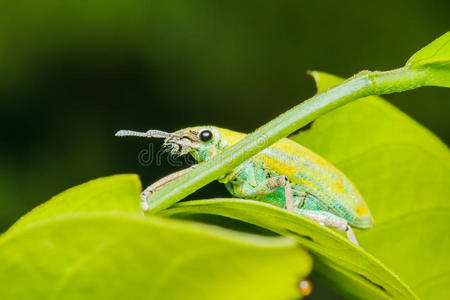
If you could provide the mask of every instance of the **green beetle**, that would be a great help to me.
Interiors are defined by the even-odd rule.
[[[331,226],[347,232],[348,239],[354,243],[358,244],[350,225],[360,228],[371,228],[373,223],[373,218],[367,205],[353,183],[337,168],[320,156],[290,139],[284,138],[254,156],[240,165],[229,173],[219,178],[219,182],[224,183],[227,189],[233,196],[246,199],[251,199],[272,204],[313,220],[325,226]],[[246,136],[245,134],[213,126],[200,126],[182,129],[173,133],[169,133],[157,130],[150,130],[146,132],[138,132],[127,130],[119,130],[115,136],[133,136],[155,138],[164,138],[164,147],[174,154],[181,155],[190,154],[200,163],[230,147]],[[148,209],[147,196],[163,185],[190,171],[194,166],[174,173],[156,182],[144,190],[141,195],[143,210]]]

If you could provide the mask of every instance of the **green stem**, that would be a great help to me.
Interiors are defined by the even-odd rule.
[[[229,149],[203,163],[187,174],[167,184],[148,197],[149,212],[155,213],[171,206],[202,187],[230,171],[252,156],[322,115],[357,99],[368,96],[385,94],[413,89],[425,85],[425,76],[423,72],[415,71],[402,68],[391,71],[383,72],[363,72],[358,74],[337,86],[313,97],[298,105],[261,127]]]

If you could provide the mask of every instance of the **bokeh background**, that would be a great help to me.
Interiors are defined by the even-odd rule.
[[[115,138],[115,131],[122,128],[139,130],[156,129],[171,131],[192,125],[213,124],[244,132],[249,132],[314,94],[314,82],[305,74],[307,70],[320,70],[346,77],[365,69],[384,70],[400,67],[412,53],[450,29],[450,2],[446,0],[372,1],[221,1],[201,0],[145,1],[141,0],[39,1],[2,1],[0,8],[0,230],[4,230],[19,217],[34,207],[67,188],[94,178],[119,173],[138,173],[146,185],[177,168],[164,161],[161,165],[144,166],[138,162],[138,152],[149,147],[149,140]],[[434,132],[448,145],[450,139],[449,123],[450,95],[447,89],[426,88],[386,97],[390,101]],[[196,197],[227,196],[225,189],[216,182],[197,193]],[[156,150],[162,141],[154,141]]]

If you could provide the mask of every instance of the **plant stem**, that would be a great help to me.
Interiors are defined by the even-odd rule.
[[[348,103],[366,96],[386,94],[414,89],[425,85],[426,74],[423,72],[401,68],[395,70],[383,72],[361,72],[339,85],[313,97],[296,106],[258,129],[236,144],[229,149],[203,163],[187,174],[167,184],[148,197],[149,212],[155,213],[169,207],[209,183],[230,171],[252,156],[322,115]]]

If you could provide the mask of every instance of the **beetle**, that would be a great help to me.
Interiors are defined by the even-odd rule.
[[[283,138],[269,147],[250,158],[228,173],[218,178],[219,182],[224,183],[228,191],[235,197],[266,202],[315,221],[324,226],[330,226],[342,231],[346,231],[348,239],[358,246],[357,241],[351,226],[364,229],[371,228],[373,224],[373,218],[368,207],[360,193],[351,181],[336,167],[314,152],[287,138]],[[189,154],[199,163],[205,161],[229,148],[245,137],[246,134],[213,126],[199,126],[182,129],[171,133],[158,130],[149,130],[145,132],[140,132],[128,130],[117,131],[116,136],[132,136],[152,138],[164,138],[163,147],[172,154],[179,155]],[[197,165],[174,173],[157,181],[145,189],[141,194],[143,210],[148,210],[147,197],[165,184],[187,173]]]

